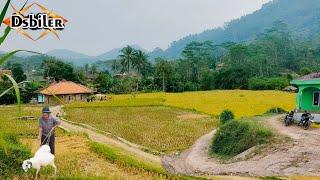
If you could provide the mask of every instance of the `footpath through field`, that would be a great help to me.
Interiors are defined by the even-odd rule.
[[[145,152],[140,149],[123,142],[120,141],[106,135],[101,134],[94,131],[88,128],[82,127],[62,120],[61,128],[71,132],[76,132],[85,133],[88,135],[89,139],[95,142],[108,145],[122,149],[127,152],[132,154],[145,161],[157,164],[161,164],[161,158],[158,156]],[[58,114],[56,113],[62,114],[61,106],[56,106],[51,108],[51,110],[53,114]]]
[[[166,156],[162,159],[162,163],[166,170],[173,173],[192,175],[227,175],[250,176],[290,176],[294,175],[313,176],[320,175],[320,141],[320,129],[303,130],[295,125],[286,128],[281,121],[278,120],[283,116],[275,116],[265,121],[267,124],[283,135],[291,137],[289,142],[271,147],[261,154],[237,162],[222,164],[213,158],[210,158],[208,154],[210,143],[215,131],[213,131],[199,138],[192,147],[184,152],[179,156]]]

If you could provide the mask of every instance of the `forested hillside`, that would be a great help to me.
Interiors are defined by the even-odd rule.
[[[318,36],[318,32],[320,31],[320,0],[309,0],[305,1],[299,0],[275,0],[266,4],[259,10],[249,15],[244,16],[236,20],[234,20],[228,23],[223,27],[205,31],[202,33],[188,36],[180,40],[173,42],[167,50],[162,55],[163,57],[172,58],[179,58],[184,47],[189,43],[193,41],[212,41],[214,45],[229,41],[240,42],[250,41],[254,39],[266,29],[272,26],[272,23],[278,20],[282,21],[287,24],[290,31],[299,38],[306,38],[310,39]]]

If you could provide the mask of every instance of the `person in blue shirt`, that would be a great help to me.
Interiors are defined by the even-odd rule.
[[[41,146],[47,144],[50,146],[51,152],[53,154],[55,154],[55,128],[59,126],[60,126],[61,123],[60,120],[53,116],[52,115],[50,110],[48,107],[44,107],[42,110],[42,115],[39,119],[39,129],[38,140],[40,140]]]

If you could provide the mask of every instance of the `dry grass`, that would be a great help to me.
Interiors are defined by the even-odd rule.
[[[58,131],[58,135],[56,145],[56,164],[58,168],[58,177],[64,178],[73,177],[109,179],[150,179],[157,178],[157,175],[132,168],[118,165],[110,162],[94,153],[90,149],[90,143],[86,137],[79,135],[69,135]],[[23,143],[27,145],[34,153],[39,145],[38,140],[32,139],[23,139]],[[48,167],[42,169],[40,173],[41,174],[41,179],[47,179],[51,177],[53,172],[52,168]],[[29,173],[29,175],[23,178],[31,177]]]
[[[58,129],[56,133],[56,164],[58,168],[58,173],[57,178],[66,179],[74,178],[83,179],[163,179],[167,177],[160,174],[124,165],[120,166],[93,152],[90,147],[90,142],[83,134],[70,134]],[[0,129],[5,129],[5,132],[10,133],[14,133],[18,135],[25,146],[35,152],[39,146],[39,142],[35,139],[37,134],[37,120],[20,120],[13,118],[17,114],[17,108],[13,106],[1,106],[0,111]],[[39,116],[41,111],[41,107],[32,106],[34,107],[23,107],[22,110],[23,115],[30,116]],[[53,177],[53,169],[49,167],[41,169],[41,179],[48,179]],[[18,179],[31,179],[35,172],[35,171],[27,173],[23,173],[23,175],[15,178]]]
[[[71,108],[67,108],[67,119],[74,122],[83,123],[104,131],[110,132],[115,135],[137,144],[160,151],[165,152],[181,151],[191,146],[195,141],[199,137],[213,129],[217,124],[217,120],[212,119],[210,116],[196,114],[192,112],[184,110],[162,106],[146,106],[142,107],[115,107]]]

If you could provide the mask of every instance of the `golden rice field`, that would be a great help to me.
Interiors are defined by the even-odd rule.
[[[67,114],[66,118],[71,121],[89,125],[100,130],[112,133],[112,134],[125,139],[129,141],[153,150],[169,153],[176,151],[180,151],[188,148],[201,136],[209,132],[214,128],[217,127],[218,121],[207,115],[201,114],[191,111],[163,106],[138,106],[134,107],[126,106],[120,107],[107,107],[65,108]]]
[[[259,91],[237,90],[217,90],[215,91],[187,92],[183,93],[155,93],[119,95],[111,95],[112,99],[108,102],[84,103],[77,103],[71,106],[77,107],[94,106],[132,106],[155,105],[164,105],[195,110],[204,113],[216,116],[220,114],[223,110],[228,109],[234,112],[236,118],[247,117],[264,114],[268,109],[275,107],[280,107],[286,110],[292,110],[295,106],[295,93],[290,93],[278,91]]]

